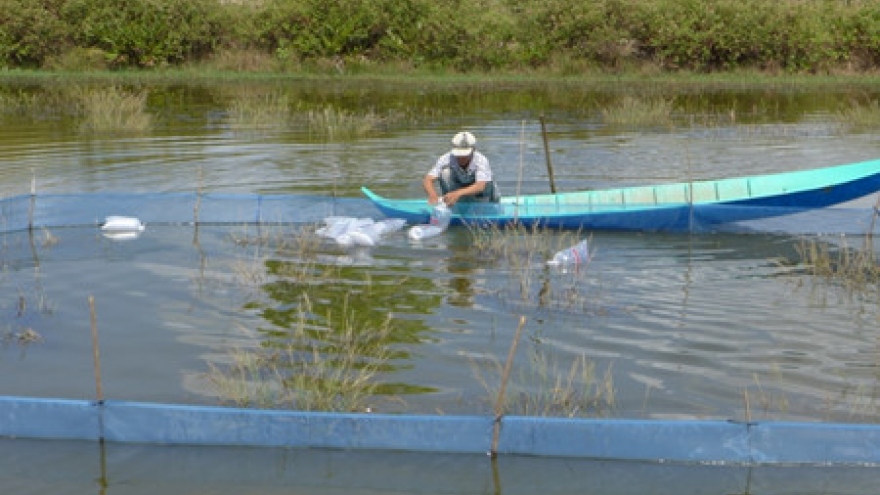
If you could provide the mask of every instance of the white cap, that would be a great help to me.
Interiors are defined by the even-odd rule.
[[[452,139],[453,148],[451,153],[455,156],[467,156],[473,153],[476,143],[476,139],[472,133],[465,131],[456,134]]]

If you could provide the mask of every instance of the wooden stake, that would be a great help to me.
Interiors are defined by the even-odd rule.
[[[545,120],[543,114],[540,118],[542,131],[542,135],[545,153],[546,165],[547,167],[551,193],[555,194],[556,190],[553,170],[552,166]]]
[[[518,174],[516,192],[517,199],[515,203],[516,207],[514,211],[514,220],[518,222],[518,211],[520,202],[521,188],[523,178],[524,160],[523,153],[524,155],[525,127],[525,121],[522,121],[520,139],[520,157]]]
[[[31,191],[30,200],[29,210],[28,215],[28,230],[31,231],[33,230],[33,220],[35,207],[36,187],[36,180],[35,171],[32,171]]]
[[[97,329],[95,305],[93,296],[89,296],[88,301],[90,310],[91,324],[92,344],[93,350],[94,368],[96,387],[96,398],[99,403],[102,403],[104,399],[103,395],[101,378],[100,355],[98,341],[98,333]]]
[[[521,316],[520,321],[510,348],[503,372],[498,396],[496,402],[492,444],[490,454],[493,459],[497,456],[497,450],[500,433],[500,424],[503,414],[505,393],[507,384],[518,342],[526,321],[525,316]]]

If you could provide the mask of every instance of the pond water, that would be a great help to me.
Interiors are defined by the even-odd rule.
[[[587,493],[602,495],[683,493],[711,495],[797,493],[802,495],[857,494],[871,493],[876,485],[875,469],[855,467],[826,467],[807,470],[789,467],[764,467],[706,466],[543,458],[501,457],[492,462],[487,456],[398,453],[204,447],[126,445],[52,441],[2,440],[0,450],[7,462],[0,464],[0,484],[11,493],[47,494],[66,493],[109,495],[135,495],[160,493],[171,495],[202,493],[229,495],[245,493],[326,495],[337,494],[367,495],[372,494],[566,494]]]
[[[358,192],[362,184],[392,198],[421,196],[421,178],[458,129],[473,130],[505,193],[549,190],[540,119],[544,115],[557,189],[566,190],[791,171],[872,159],[880,155],[880,142],[873,131],[853,128],[840,115],[866,91],[839,87],[815,89],[746,87],[658,88],[646,85],[459,84],[295,83],[146,86],[152,129],[141,133],[83,133],[81,115],[34,103],[63,91],[51,85],[0,87],[0,193],[6,199],[29,194],[33,183],[38,198],[73,195],[60,212],[42,212],[48,219],[81,208],[93,225],[52,225],[32,232],[8,227],[2,235],[0,389],[4,395],[74,398],[94,397],[89,298],[94,298],[100,337],[103,391],[106,398],[179,403],[218,404],[208,372],[229,363],[232,350],[260,348],[283,338],[300,306],[277,266],[302,261],[277,247],[320,221],[323,213],[382,218]],[[873,196],[826,211],[769,220],[714,233],[690,234],[585,232],[595,253],[590,264],[577,270],[550,270],[544,252],[511,258],[481,254],[469,229],[455,228],[440,237],[414,244],[400,231],[369,250],[319,246],[312,262],[337,271],[308,290],[315,314],[333,313],[348,304],[356,321],[374,325],[390,316],[395,357],[380,378],[389,394],[368,403],[376,411],[482,415],[492,410],[498,374],[522,317],[525,323],[512,379],[516,393],[542,395],[583,359],[593,370],[594,408],[577,414],[624,418],[702,418],[876,421],[880,418],[880,308],[876,286],[857,292],[810,277],[797,254],[805,239],[859,247],[869,229]],[[178,202],[179,192],[228,195],[228,209],[235,210],[238,195],[284,195],[299,212],[275,226],[244,225],[239,222],[192,227],[193,208]],[[122,242],[103,237],[95,226],[105,215],[128,214],[147,218],[157,211],[180,211],[176,222],[149,223],[140,238]],[[610,124],[608,114],[625,97],[672,102],[670,117],[661,123]],[[257,98],[263,113],[280,104],[306,117],[247,121],[239,103]],[[369,116],[372,128],[346,135],[339,115]],[[547,232],[545,242],[558,247],[577,238],[573,233]],[[501,238],[529,237],[524,232],[496,232]],[[129,195],[131,211],[118,211]]]

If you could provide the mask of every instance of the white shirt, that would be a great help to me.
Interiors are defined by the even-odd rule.
[[[483,181],[488,182],[492,181],[492,172],[487,157],[478,151],[474,151],[469,165],[466,170],[475,172],[475,181]],[[430,177],[439,177],[441,171],[444,167],[449,166],[457,160],[450,151],[440,157],[428,173]]]

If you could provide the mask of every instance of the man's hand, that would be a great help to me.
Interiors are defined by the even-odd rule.
[[[444,195],[442,198],[447,207],[451,207],[460,199],[461,195],[459,191],[453,191]]]

